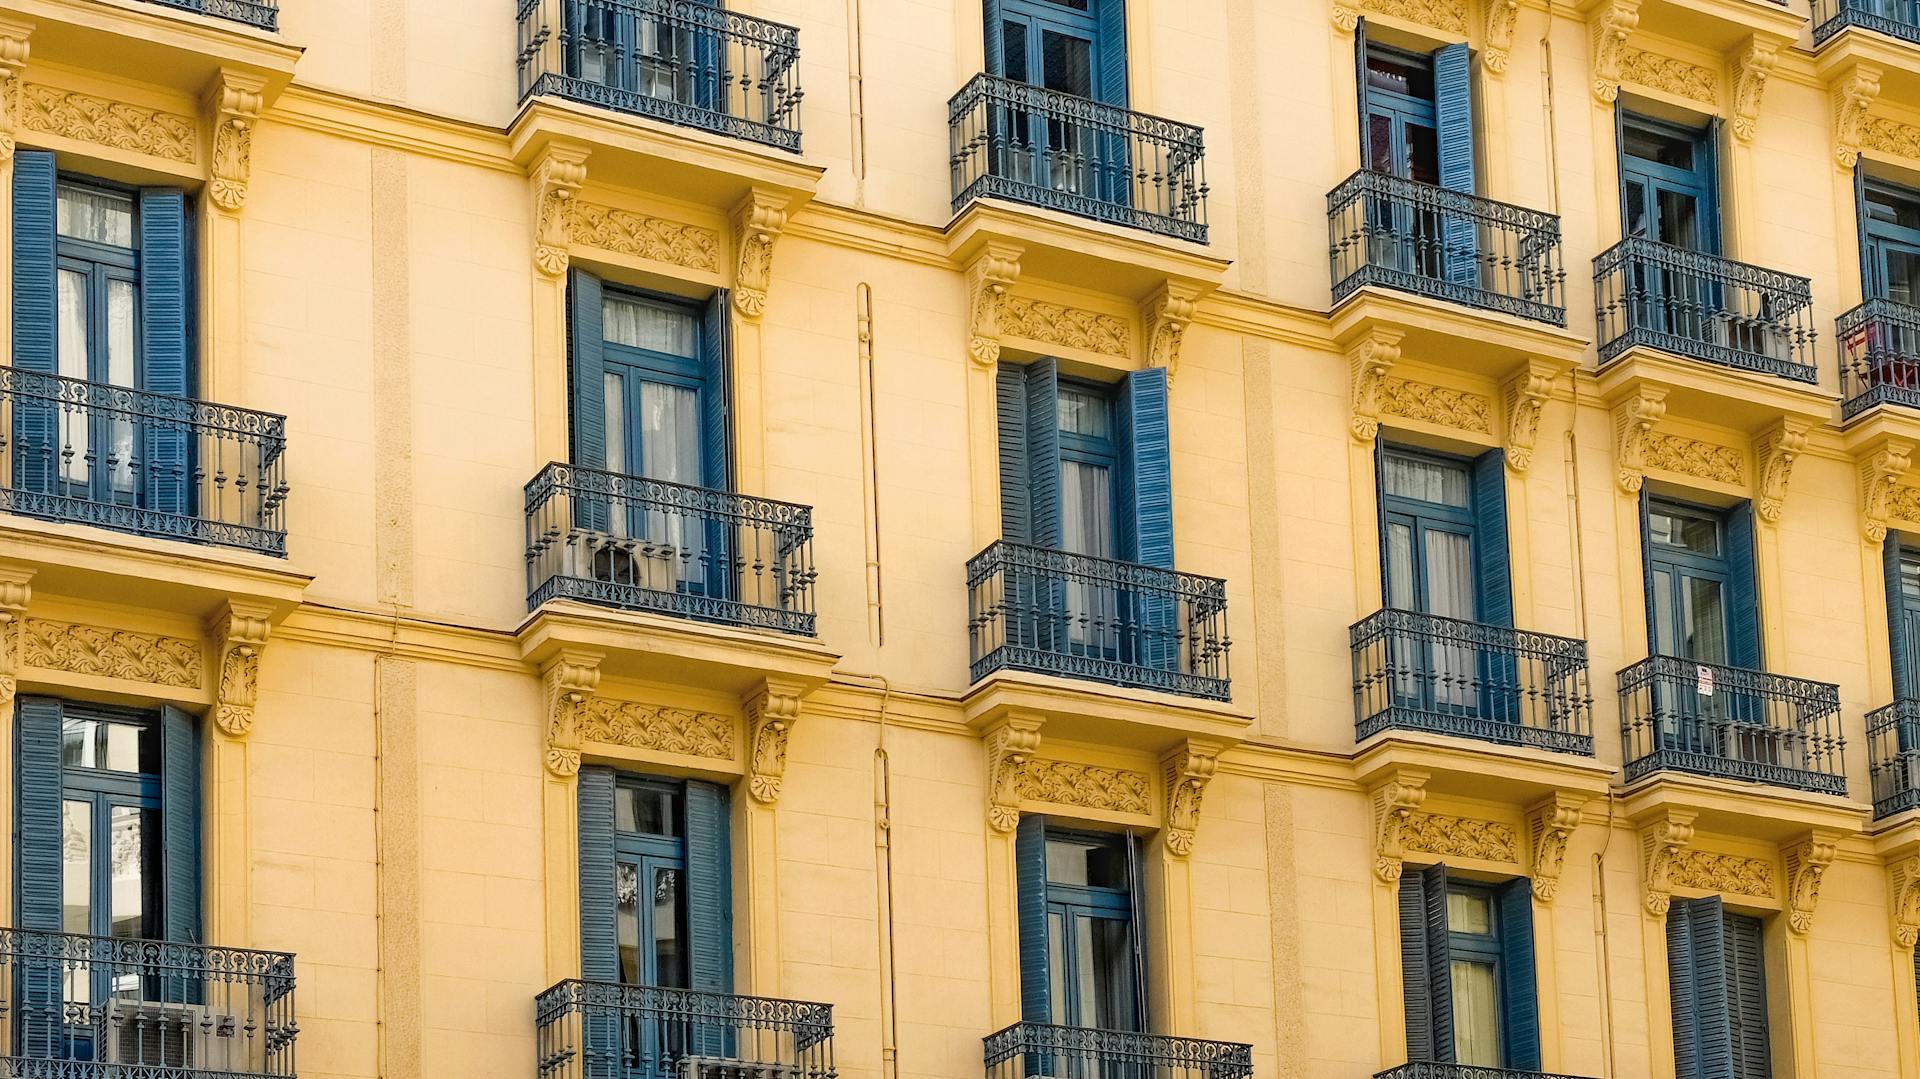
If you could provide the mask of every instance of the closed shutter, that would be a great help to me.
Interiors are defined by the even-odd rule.
[[[1900,534],[1889,529],[1883,545],[1883,569],[1889,636],[1889,647],[1894,694],[1896,699],[1906,699],[1915,696],[1911,658],[1915,641],[1910,639],[1904,587],[1902,581],[1902,550]]]
[[[1438,865],[1403,873],[1399,886],[1400,937],[1402,950],[1403,984],[1409,1060],[1452,1063],[1455,1055],[1451,986],[1451,951],[1446,917],[1448,885],[1445,865]]]
[[[62,755],[63,708],[60,701],[37,697],[20,697],[17,704],[16,741],[15,901],[17,924],[24,930],[63,932]],[[63,971],[57,961],[23,964],[18,990],[22,998],[16,1020],[16,1052],[29,1059],[51,1059],[63,1043],[62,998]]]
[[[1094,0],[1096,23],[1096,70],[1095,98],[1102,103],[1125,108],[1129,102],[1125,0]]]
[[[1668,962],[1677,1079],[1736,1079],[1733,1062],[1733,1042],[1729,1010],[1729,977],[1724,908],[1719,896],[1690,900],[1673,900],[1667,918]]]
[[[54,154],[20,149],[14,156],[12,270],[13,335],[11,365],[19,370],[49,374],[57,373],[56,316],[56,171]],[[21,491],[44,493],[53,491],[61,464],[57,431],[60,423],[45,387],[33,386],[30,392],[44,395],[40,400],[15,395],[11,449],[14,459],[14,486]]]
[[[196,719],[179,708],[166,706],[161,714],[161,810],[163,837],[163,873],[164,895],[162,910],[165,939],[175,942],[202,943],[201,925],[201,754]]]
[[[1771,1079],[1770,1048],[1764,969],[1763,925],[1758,918],[1729,914],[1724,923],[1730,1023],[1730,1050],[1733,1079]]]
[[[706,487],[724,491],[733,491],[734,477],[732,459],[732,390],[731,363],[733,344],[729,289],[716,291],[703,312],[701,338],[702,396],[702,456]]]
[[[1510,628],[1514,625],[1513,614],[1508,522],[1506,506],[1504,451],[1496,449],[1480,455],[1472,464],[1473,499],[1475,520],[1475,554],[1477,621],[1491,625]]]
[[[731,994],[733,952],[729,802],[728,789],[713,783],[689,781],[685,789],[687,861],[686,888],[689,936],[689,984],[694,991]],[[733,1056],[733,1031],[723,1024],[697,1024],[690,1033],[694,1055],[722,1059]]]
[[[148,189],[139,194],[142,387],[150,392],[189,397],[195,388],[192,353],[191,296],[192,292],[191,247],[184,192],[172,189]],[[144,437],[145,508],[158,512],[184,515],[193,513],[193,447],[186,430],[176,426],[149,425]]]
[[[1046,1024],[1053,1022],[1050,996],[1045,821],[1042,815],[1022,815],[1016,834],[1016,887],[1022,1020],[1027,1023]]]
[[[1443,187],[1469,195],[1477,193],[1470,51],[1466,44],[1454,44],[1433,53],[1436,117],[1440,182]],[[1476,289],[1480,282],[1477,225],[1472,217],[1457,213],[1444,214],[1441,223],[1444,277],[1448,282]]]
[[[1753,516],[1751,503],[1743,503],[1726,514],[1725,525],[1729,590],[1729,612],[1730,633],[1728,655],[1732,666],[1758,670],[1763,668],[1760,623],[1760,608],[1755,551]]]
[[[1433,1028],[1433,1060],[1451,1064],[1456,1059],[1451,974],[1451,951],[1447,918],[1448,882],[1445,865],[1437,865],[1424,869],[1425,930],[1427,938],[1427,989],[1430,997]]]
[[[1525,1072],[1538,1071],[1541,1067],[1533,929],[1532,885],[1530,879],[1520,878],[1503,885],[1498,892],[1502,976],[1501,989],[1503,1013],[1502,1023],[1507,1069]]]
[[[1024,368],[1002,362],[996,369],[996,394],[997,436],[1000,468],[1001,536],[1007,542],[1024,544],[1031,542],[1031,475],[1028,460],[1026,372]]]
[[[1676,900],[1671,903],[1666,922],[1667,951],[1671,1004],[1670,1011],[1674,1049],[1676,1079],[1701,1079],[1694,940],[1692,911],[1688,902]]]
[[[578,824],[580,867],[581,967],[583,979],[612,982],[620,980],[616,919],[614,793],[615,783],[614,772],[604,767],[584,766],[578,773]]]
[[[1057,363],[1051,358],[1043,358],[1025,368],[1027,395],[1027,422],[1031,543],[1056,550],[1061,543],[1060,443],[1058,429],[1058,386]]]

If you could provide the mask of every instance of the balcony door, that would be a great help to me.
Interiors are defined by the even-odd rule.
[[[1145,1030],[1144,950],[1138,918],[1141,882],[1139,845],[1135,837],[1048,825],[1043,817],[1023,816],[1017,842],[1024,1019],[1028,1022],[1133,1033]]]
[[[1469,49],[1457,44],[1429,52],[1412,51],[1368,40],[1363,23],[1357,36],[1363,168],[1420,184],[1474,195],[1478,187]],[[1374,248],[1369,255],[1372,262],[1426,279],[1476,287],[1481,281],[1479,229],[1473,214],[1448,205],[1438,194],[1406,194],[1386,198],[1368,209]]]
[[[1751,695],[1720,691],[1709,668],[1721,666],[1752,670],[1761,666],[1750,506],[1721,510],[1648,497],[1642,512],[1650,653],[1706,665],[1709,671],[1696,675],[1694,686],[1659,686],[1673,698],[1655,702],[1661,728],[1655,734],[1662,749],[1784,765],[1781,748],[1767,732],[1762,704]]]
[[[1859,215],[1863,295],[1867,300],[1880,299],[1910,306],[1920,306],[1920,191],[1867,175],[1864,160],[1856,168],[1856,198]],[[1912,391],[1920,387],[1920,339],[1909,327],[1909,319],[1880,318],[1868,320],[1857,332],[1866,339],[1842,341],[1847,356],[1863,356],[1867,369],[1856,372],[1868,387]]]
[[[1125,109],[1127,96],[1124,0],[985,0],[988,73],[1069,97]],[[1004,160],[995,164],[1009,178],[1068,195],[1083,196],[1114,205],[1131,204],[1127,140],[1120,124],[1098,121],[1091,112],[1068,107],[1031,111],[1014,108],[1005,118],[995,117],[996,144],[1007,146]]]
[[[578,78],[591,83],[663,101],[705,109],[723,108],[728,78],[721,39],[708,20],[697,18],[684,8],[711,6],[711,0],[680,0],[640,2],[633,0],[569,0],[567,5],[568,39],[572,44],[570,63]]]
[[[1115,440],[1112,394],[1108,387],[1064,381],[1059,385],[1057,408],[1060,449],[1060,522],[1062,551],[1104,560],[1121,558],[1118,486],[1120,459]],[[1067,644],[1074,654],[1120,660],[1126,651],[1120,590],[1090,574],[1068,574],[1066,597]]]
[[[1623,236],[1654,241],[1682,251],[1718,256],[1720,248],[1715,126],[1694,129],[1621,111],[1617,112]],[[1719,317],[1725,296],[1717,274],[1687,265],[1684,254],[1639,263],[1631,269],[1629,315],[1632,327],[1695,341],[1769,351],[1750,329],[1743,332],[1741,326]]]

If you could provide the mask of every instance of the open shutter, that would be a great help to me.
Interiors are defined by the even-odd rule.
[[[1149,368],[1126,377],[1122,417],[1129,436],[1124,447],[1127,490],[1123,493],[1126,514],[1132,521],[1129,556],[1138,563],[1169,570],[1174,569],[1173,523],[1167,371],[1162,368]]]
[[[727,787],[705,782],[689,781],[685,789],[687,853],[686,887],[689,935],[689,983],[693,991],[731,994],[733,952],[729,797]],[[733,1056],[733,1032],[723,1024],[697,1024],[690,1033],[693,1055],[721,1059]]]
[[[1690,902],[1675,900],[1671,904],[1666,921],[1667,950],[1671,1003],[1670,1011],[1675,1058],[1676,1079],[1702,1079],[1699,1067],[1699,1036],[1693,912]]]
[[[996,76],[1005,76],[1006,70],[1002,32],[1003,11],[1002,0],[983,0],[983,11],[984,17],[983,34],[985,73]]]
[[[1506,502],[1504,450],[1495,449],[1481,455],[1472,464],[1473,499],[1475,519],[1475,543],[1477,620],[1490,625],[1512,628],[1513,616],[1508,524]]]
[[[1445,865],[1435,865],[1422,870],[1425,906],[1424,927],[1427,939],[1426,955],[1428,968],[1427,985],[1431,999],[1434,1061],[1451,1064],[1456,1059],[1451,978],[1450,936],[1447,919],[1448,881]]]
[[[23,929],[53,932],[63,931],[62,754],[63,707],[59,700],[22,696],[17,702],[16,741],[15,899],[17,924]],[[16,1013],[15,1052],[30,1059],[51,1059],[63,1042],[62,1000],[63,971],[57,961],[24,964],[18,976],[21,1004]]]
[[[56,167],[53,153],[20,149],[14,156],[12,243],[12,366],[20,370],[50,374],[57,372],[56,320]],[[61,461],[57,432],[58,420],[49,387],[38,384],[20,387],[28,392],[15,394],[11,451],[14,458],[14,484],[17,490],[45,493],[54,489]]]
[[[1371,146],[1369,136],[1369,94],[1367,57],[1368,49],[1366,19],[1361,18],[1357,20],[1354,34],[1356,77],[1356,106],[1360,147],[1360,161],[1362,169],[1375,169],[1386,171],[1382,164],[1371,161]]]
[[[1731,665],[1758,670],[1763,666],[1760,626],[1760,613],[1752,506],[1749,501],[1728,512],[1725,522],[1729,592],[1729,612],[1730,634],[1728,652]]]
[[[605,469],[607,460],[605,392],[603,285],[598,277],[576,268],[570,271],[569,290],[569,376],[571,391],[572,464],[585,468]]]
[[[1877,297],[1884,294],[1877,282],[1879,272],[1874,259],[1868,232],[1868,214],[1865,187],[1865,158],[1857,158],[1853,173],[1857,236],[1857,251],[1859,260],[1863,300]]]
[[[1902,547],[1900,534],[1889,529],[1883,545],[1883,568],[1889,639],[1889,647],[1894,695],[1896,699],[1906,699],[1915,696],[1912,658],[1915,641],[1910,639],[1902,573]]]
[[[142,386],[150,392],[190,397],[195,387],[192,359],[190,233],[187,226],[185,194],[177,189],[147,189],[139,197],[141,350]],[[144,460],[139,479],[144,481],[146,509],[181,515],[193,513],[193,447],[183,427],[152,424],[144,433]]]
[[[1639,514],[1643,585],[1645,605],[1644,609],[1648,656],[1660,655],[1659,634],[1652,556],[1653,548],[1650,524],[1651,508],[1651,496],[1644,486],[1639,495]]]
[[[1389,540],[1389,521],[1386,506],[1386,481],[1384,463],[1387,447],[1383,439],[1377,435],[1372,450],[1376,498],[1375,503],[1378,537],[1380,581],[1383,607],[1390,608],[1396,606],[1392,578],[1392,563]],[[1408,606],[1414,606],[1409,599]]]
[[[1058,380],[1056,363],[1051,357],[1036,361],[1025,368],[1027,396],[1027,454],[1029,473],[1031,543],[1056,550],[1061,543],[1060,443],[1058,429]]]
[[[1720,158],[1723,142],[1724,120],[1718,116],[1708,121],[1707,133],[1703,141],[1703,156],[1701,173],[1705,187],[1705,199],[1699,214],[1701,225],[1701,251],[1711,254],[1720,254],[1722,246],[1720,232],[1721,227]]]
[[[1132,947],[1133,983],[1135,994],[1136,1020],[1140,1025],[1133,1029],[1144,1029],[1150,1014],[1148,990],[1150,984],[1146,959],[1147,951],[1147,914],[1143,847],[1141,838],[1130,831],[1126,837],[1129,875],[1129,934]]]
[[[1499,888],[1498,899],[1500,911],[1499,931],[1502,967],[1503,1029],[1507,1068],[1524,1072],[1538,1071],[1541,1067],[1533,929],[1532,882],[1522,877]]]
[[[1764,972],[1763,927],[1757,918],[1728,914],[1724,923],[1730,1023],[1730,1048],[1733,1068],[1731,1075],[1739,1079],[1765,1079],[1771,1075],[1767,1006]]]
[[[1129,102],[1125,0],[1094,0],[1096,24],[1096,65],[1095,99],[1102,103],[1119,107],[1126,107]]]
[[[1026,370],[1013,364],[1000,363],[996,371],[996,389],[997,433],[1000,468],[1000,497],[1002,521],[1001,539],[1014,543],[1031,543],[1031,472],[1028,460]]]
[[[1016,878],[1020,984],[1023,1022],[1046,1024],[1053,1022],[1050,997],[1045,832],[1045,817],[1036,815],[1022,815],[1016,834]]]
[[[164,934],[168,942],[201,943],[201,759],[197,725],[193,716],[174,706],[165,706],[161,716],[161,809],[163,838],[163,883],[165,891],[162,907]]]
[[[1440,185],[1465,194],[1477,194],[1474,123],[1470,51],[1466,44],[1453,44],[1433,53]],[[1474,217],[1452,212],[1441,216],[1443,278],[1451,283],[1477,289],[1480,283],[1478,228]]]
[[[1426,930],[1426,894],[1424,873],[1403,872],[1398,884],[1399,931],[1402,955],[1404,1008],[1406,1032],[1408,1061],[1430,1061],[1435,1059],[1432,996],[1428,981],[1428,940]]]
[[[716,292],[704,310],[701,334],[702,402],[702,456],[706,487],[724,491],[733,491],[731,397],[733,386],[731,374],[732,326],[729,290],[721,289]]]
[[[616,919],[614,833],[614,772],[603,767],[585,766],[578,773],[578,824],[580,863],[581,975],[588,980],[617,981],[619,977]]]

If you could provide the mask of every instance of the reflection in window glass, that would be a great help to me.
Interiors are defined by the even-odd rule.
[[[1049,835],[1046,842],[1047,876],[1049,884],[1115,889],[1130,888],[1128,865],[1124,842],[1067,835]]]
[[[615,925],[620,981],[624,984],[644,984],[645,975],[641,965],[642,959],[639,946],[640,928],[638,904],[639,886],[638,867],[631,862],[616,862],[615,879]]]
[[[62,803],[62,850],[63,854],[62,887],[63,906],[62,927],[66,933],[88,934],[92,933],[92,807],[89,802],[70,800]]]
[[[681,934],[683,899],[683,877],[677,869],[655,868],[652,892],[653,913],[652,919],[655,984],[665,987],[684,988],[688,986],[686,957]]]

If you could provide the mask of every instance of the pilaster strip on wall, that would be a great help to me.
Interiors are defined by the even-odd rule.
[[[417,1079],[423,1074],[422,1001],[422,926],[420,794],[421,786],[418,717],[418,666],[414,661],[385,656],[375,659],[376,831],[380,1035],[378,1040],[381,1075],[387,1079]]]
[[[375,555],[376,595],[383,602],[405,607],[412,604],[414,591],[412,407],[408,193],[408,159],[399,151],[377,148],[370,153],[372,210],[372,318],[374,379]]]

